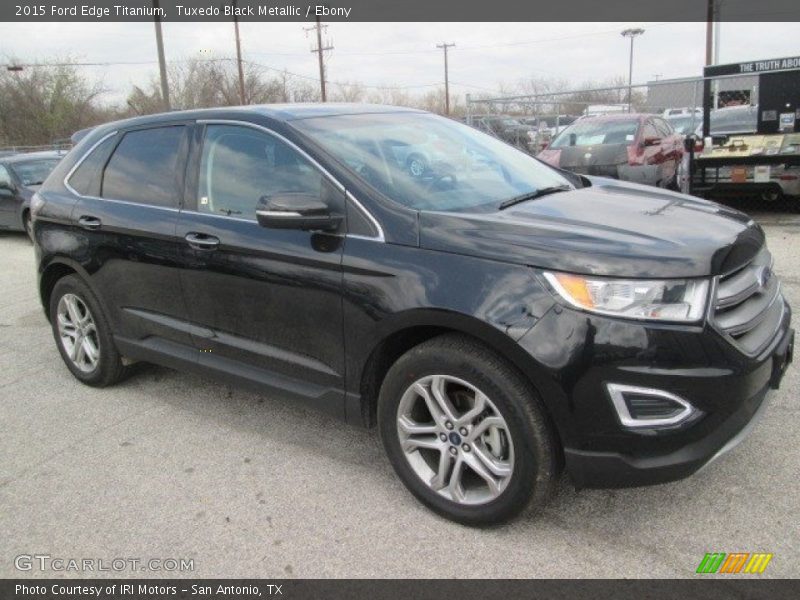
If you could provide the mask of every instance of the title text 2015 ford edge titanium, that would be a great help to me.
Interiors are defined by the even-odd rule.
[[[411,492],[430,508],[454,520],[473,524],[503,521],[530,504],[541,506],[563,468],[580,487],[629,486],[664,482],[688,476],[742,439],[764,407],[767,389],[777,387],[792,356],[790,317],[760,226],[738,211],[667,191],[564,173],[465,125],[419,111],[360,105],[304,105],[221,109],[164,114],[104,125],[87,134],[51,175],[32,203],[41,298],[61,354],[72,375],[89,385],[106,386],[118,381],[128,361],[139,360],[195,371],[311,403],[354,424],[378,427],[392,465]],[[409,156],[424,157],[409,169]]]

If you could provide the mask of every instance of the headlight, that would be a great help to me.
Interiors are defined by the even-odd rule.
[[[561,297],[569,303],[581,309],[596,313],[627,318],[666,321],[691,322],[700,320],[704,317],[710,281],[701,279],[665,280],[616,279],[563,273],[545,272],[544,277]]]

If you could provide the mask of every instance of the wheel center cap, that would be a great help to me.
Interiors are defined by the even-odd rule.
[[[449,439],[452,445],[453,445],[457,446],[461,444],[462,440],[461,436],[456,432],[451,432],[449,435]]]

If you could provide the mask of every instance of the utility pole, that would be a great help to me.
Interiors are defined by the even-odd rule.
[[[164,40],[161,36],[161,19],[159,7],[159,0],[153,0],[154,17],[156,28],[156,48],[158,51],[158,69],[161,74],[161,98],[164,103],[164,110],[171,110],[169,99],[169,84],[167,81],[167,62],[164,58]]]
[[[320,79],[321,101],[327,102],[325,77],[324,56],[325,51],[333,50],[335,48],[329,44],[323,47],[322,36],[322,30],[327,28],[327,25],[322,25],[320,19],[319,15],[316,15],[316,25],[305,29],[306,32],[316,30],[317,46],[318,47],[310,49],[312,53],[317,53],[318,55]]]
[[[643,34],[645,30],[641,28],[633,28],[629,29],[626,29],[621,32],[622,37],[630,37],[630,48],[629,69],[628,92],[628,112],[631,113],[632,103],[632,80],[633,58],[634,40],[636,36]]]
[[[162,99],[165,111],[171,110],[168,82],[166,68],[160,16],[159,4],[159,0],[152,0],[152,6],[154,10],[154,19],[156,39],[161,85]]]
[[[714,4],[715,0],[707,0],[707,12],[706,35],[706,50],[705,65],[708,66],[712,64],[713,60],[712,56],[713,44],[712,42],[713,38],[713,24],[715,17],[715,6]]]
[[[450,115],[449,84],[448,54],[448,48],[455,47],[455,43],[444,43],[439,44],[435,47],[443,49],[444,57],[445,90],[445,115]]]
[[[237,9],[237,0],[232,0],[233,16],[235,31],[235,35],[237,58],[240,103],[243,105],[246,104],[244,79],[243,70],[241,48],[240,36]]]

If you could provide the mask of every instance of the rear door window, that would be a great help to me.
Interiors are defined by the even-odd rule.
[[[148,205],[167,207],[178,206],[181,175],[178,171],[179,158],[186,126],[167,126],[127,132],[122,139],[111,157],[104,171],[101,194],[105,198],[128,201]]]

